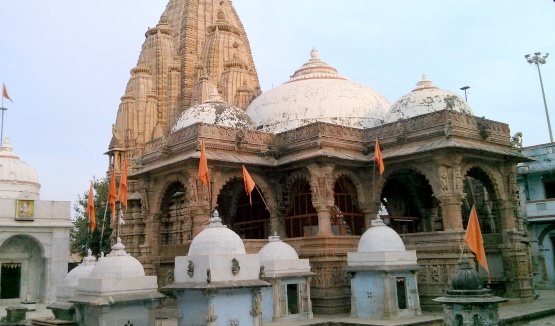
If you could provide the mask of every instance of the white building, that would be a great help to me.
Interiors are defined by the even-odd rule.
[[[52,303],[55,299],[56,287],[62,283],[67,273],[68,263],[69,232],[73,225],[70,221],[70,202],[60,201],[44,201],[39,199],[40,184],[35,170],[29,165],[21,160],[12,150],[9,139],[5,139],[4,145],[0,147],[0,304],[17,303],[24,300]]]

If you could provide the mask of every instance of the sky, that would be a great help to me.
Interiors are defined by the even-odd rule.
[[[335,67],[340,75],[377,90],[392,103],[413,89],[424,72],[435,86],[464,95],[461,87],[468,86],[468,101],[476,116],[508,123],[512,134],[522,131],[524,146],[548,143],[550,139],[537,69],[525,61],[524,54],[554,52],[541,69],[548,107],[555,109],[555,2],[551,0],[518,1],[514,0],[419,1],[331,0],[233,0],[234,5],[247,32],[263,91],[279,86],[309,58],[312,47],[318,49],[320,59]],[[130,69],[136,65],[146,30],[156,25],[168,0],[103,0],[87,1],[1,0],[0,8],[0,82],[4,82],[14,103],[4,100],[5,114],[3,135],[9,137],[14,151],[22,160],[35,168],[42,186],[40,193],[42,200],[75,201],[88,190],[90,180],[105,176],[108,166],[107,150],[121,97],[130,76]],[[555,129],[555,110],[552,118]]]

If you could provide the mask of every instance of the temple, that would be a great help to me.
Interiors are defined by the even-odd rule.
[[[530,161],[513,142],[508,124],[479,117],[459,95],[434,85],[426,75],[415,77],[416,87],[392,104],[376,90],[343,77],[339,70],[322,60],[326,56],[313,49],[286,83],[262,93],[246,33],[230,0],[170,0],[157,26],[148,30],[143,47],[121,100],[108,149],[109,169],[120,175],[124,158],[130,161],[128,208],[119,233],[127,251],[143,264],[146,275],[157,275],[159,288],[166,286],[166,275],[175,268],[175,256],[187,256],[192,241],[207,225],[212,211],[217,208],[225,224],[242,238],[247,253],[257,253],[274,232],[297,252],[299,259],[308,259],[311,267],[310,295],[313,313],[343,313],[351,311],[350,279],[347,270],[347,252],[356,252],[360,237],[378,216],[399,234],[408,250],[415,250],[420,268],[416,273],[422,309],[441,308],[432,299],[440,296],[457,270],[470,209],[476,206],[484,238],[493,291],[502,296],[531,300],[530,259],[525,230],[520,212],[516,173],[517,163]],[[198,178],[201,140],[205,143],[210,175],[210,188]],[[246,168],[257,185],[249,198],[243,182],[242,165]],[[380,175],[374,159],[376,139],[381,149],[386,172]]]

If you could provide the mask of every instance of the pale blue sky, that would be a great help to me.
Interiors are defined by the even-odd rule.
[[[414,88],[424,72],[439,87],[452,90],[464,96],[459,87],[469,85],[468,100],[476,115],[508,123],[512,134],[518,131],[524,132],[524,146],[550,142],[537,70],[525,61],[524,54],[540,51],[554,53],[541,68],[548,105],[555,109],[555,2],[551,0],[517,1],[513,0],[419,1],[329,0],[233,0],[234,5],[247,31],[263,90],[278,86],[306,61],[313,46],[319,50],[320,58],[336,68],[340,75],[375,89],[385,95],[391,103]],[[41,199],[75,201],[78,194],[85,192],[92,176],[102,177],[108,167],[106,153],[119,103],[129,77],[129,72],[136,64],[146,30],[157,23],[167,0],[107,0],[85,1],[1,0],[0,8],[0,82],[5,82],[14,104],[5,100],[3,105],[9,109],[5,117],[4,136],[9,136],[14,150],[21,159],[35,167],[41,182]],[[552,118],[555,127],[555,110]]]

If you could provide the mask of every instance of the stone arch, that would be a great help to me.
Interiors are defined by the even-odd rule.
[[[47,278],[50,274],[45,263],[45,249],[43,244],[36,237],[26,234],[9,234],[0,246],[0,280],[1,284],[0,295],[0,299],[23,299],[28,296],[34,300],[41,301],[48,295],[46,290],[47,282]]]
[[[366,229],[365,224],[364,215],[360,209],[361,205],[358,192],[360,188],[360,182],[357,186],[356,180],[351,179],[352,174],[348,173],[342,173],[334,177],[334,184],[333,188],[334,204],[331,214],[332,233],[339,235],[362,235]]]
[[[193,234],[192,221],[190,217],[186,218],[185,210],[186,194],[187,190],[185,184],[176,178],[166,180],[164,189],[157,203],[159,208],[158,212],[159,224],[159,245],[180,245],[187,241],[192,239]]]
[[[215,196],[215,202],[224,224],[237,233],[242,239],[266,239],[270,234],[271,229],[270,218],[270,211],[266,205],[265,201],[267,196],[263,196],[255,189],[251,194],[251,198],[245,191],[242,173],[238,173],[234,171],[226,173],[219,178],[217,195]],[[257,185],[261,188],[269,189],[268,185],[264,179],[258,174],[249,172]]]
[[[399,233],[406,233],[429,232],[441,229],[441,227],[435,225],[435,220],[439,215],[439,203],[435,197],[433,188],[429,178],[418,169],[413,168],[415,166],[400,167],[387,174],[386,179],[379,195],[380,201],[385,207],[387,211],[387,215],[382,215],[384,221]]]
[[[363,183],[360,178],[357,174],[349,170],[343,169],[339,169],[341,170],[334,171],[333,175],[334,181],[335,183],[341,176],[345,176],[347,177],[353,182],[356,187],[357,197],[357,201],[361,204],[366,203],[365,197],[365,190],[363,184]]]
[[[309,175],[302,173],[294,173],[286,182],[287,187],[284,193],[285,213],[285,235],[289,238],[317,235],[318,217],[317,212],[312,203],[312,193]]]
[[[273,188],[269,183],[264,176],[260,174],[256,171],[248,171],[251,176],[255,182],[257,186],[264,195],[264,199],[268,205],[268,206],[272,208],[277,206],[276,198],[276,194]],[[217,195],[226,184],[234,179],[243,179],[241,168],[236,171],[229,171],[221,174],[217,181],[215,183],[214,188],[215,198]]]
[[[440,184],[439,177],[432,169],[424,169],[421,165],[413,164],[405,164],[401,166],[396,166],[388,167],[384,173],[381,183],[379,180],[381,178],[375,178],[375,182],[378,182],[377,188],[376,195],[381,194],[386,183],[390,177],[399,171],[408,169],[409,170],[413,170],[424,177],[432,189],[434,196],[441,192],[441,188]]]
[[[463,199],[461,212],[463,221],[463,227],[466,228],[472,205],[476,206],[476,210],[480,224],[480,227],[483,234],[496,233],[501,229],[500,215],[498,207],[498,200],[499,188],[496,184],[495,180],[489,172],[481,166],[475,165],[468,165],[463,172],[464,178],[464,192],[467,196]]]
[[[179,182],[185,186],[186,192],[190,191],[186,186],[188,183],[188,175],[184,174],[172,174],[165,177],[162,182],[158,183],[154,188],[154,192],[153,199],[151,202],[151,209],[154,209],[156,213],[160,213],[159,209],[161,204],[162,199],[166,191],[170,185],[176,182]],[[152,214],[147,218],[150,220],[157,218]]]
[[[474,162],[469,164],[464,165],[461,169],[461,172],[464,176],[470,170],[474,168],[482,170],[489,179],[491,183],[492,189],[497,199],[504,200],[506,199],[504,189],[501,173],[495,168],[488,165],[481,165]]]
[[[550,224],[552,225],[548,225],[540,234],[538,238],[538,246],[543,246],[543,242],[546,236],[551,232],[555,230],[555,224]]]

